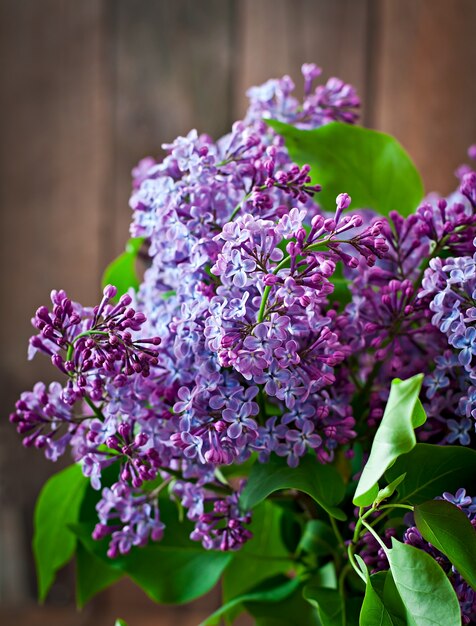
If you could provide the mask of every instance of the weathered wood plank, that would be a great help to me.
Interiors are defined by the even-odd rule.
[[[287,0],[243,0],[237,4],[237,18],[239,29],[237,44],[237,73],[234,117],[242,117],[246,106],[245,90],[249,87],[263,82],[271,77],[279,77],[287,73],[292,77],[298,87],[298,93],[302,92],[300,77],[300,68],[303,62],[314,62],[323,68],[323,77],[337,76],[355,85],[364,100],[366,81],[366,49],[369,0],[295,0],[291,2]]]
[[[2,417],[0,444],[3,448],[2,458],[9,475],[1,497],[17,508],[17,523],[22,525],[27,516],[22,516],[21,507],[27,506],[31,517],[32,500],[47,474],[57,469],[32,451],[23,452],[19,438],[5,419],[19,393],[37,380],[51,376],[48,360],[40,357],[31,364],[26,363],[27,339],[31,333],[30,316],[40,304],[47,303],[51,288],[65,287],[73,298],[92,304],[97,300],[100,265],[100,232],[107,215],[106,191],[110,147],[109,100],[102,0],[84,0],[79,3],[62,0],[5,0],[0,3],[0,56],[1,60],[0,119],[0,203],[2,207],[0,233],[0,272],[4,297],[0,335],[2,350],[0,377]],[[2,558],[0,569],[25,597],[29,594],[29,581],[11,578],[20,570]]]
[[[130,193],[130,171],[141,157],[161,154],[161,144],[173,140],[176,136],[187,134],[192,127],[216,137],[228,132],[231,121],[230,112],[230,97],[232,77],[234,24],[234,0],[175,0],[171,2],[158,2],[151,0],[118,0],[115,4],[117,14],[116,35],[115,162],[114,166],[116,219],[114,224],[116,252],[120,251],[127,236],[130,214],[127,204]]]
[[[447,193],[455,187],[453,172],[460,163],[466,160],[466,148],[476,140],[476,56],[474,42],[474,33],[476,22],[476,3],[472,0],[383,0],[376,5],[379,13],[377,46],[373,53],[377,61],[375,87],[375,115],[372,121],[375,127],[394,134],[411,153],[423,175],[427,189]]]

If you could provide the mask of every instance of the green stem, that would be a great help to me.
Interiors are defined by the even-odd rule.
[[[86,331],[76,336],[71,344],[69,344],[66,356],[66,361],[70,361],[72,357],[74,349],[74,344],[80,339],[84,337],[95,335],[99,335],[108,336],[109,332],[92,330]]]
[[[231,222],[239,211],[240,211],[245,202],[250,198],[251,194],[251,192],[246,194],[242,200],[237,204],[232,213],[229,220]]]
[[[351,543],[348,547],[348,552],[347,550],[349,562],[357,574],[363,581],[365,584],[367,583],[366,578],[362,571],[360,569],[355,559],[355,557],[353,551],[354,547],[355,547],[353,543]]]
[[[380,537],[375,531],[366,521],[362,520],[362,523],[365,528],[372,534],[375,539],[379,544],[381,546],[385,553],[387,553],[388,549],[388,548],[381,539]]]
[[[348,562],[343,568],[340,573],[338,581],[338,586],[339,594],[342,600],[342,623],[345,624],[347,623],[346,617],[345,594],[345,578],[352,568]]]
[[[96,416],[100,419],[105,420],[105,417],[101,410],[95,405],[89,397],[85,396],[84,400],[93,411]]]
[[[406,509],[413,511],[414,509],[415,508],[411,505],[401,504],[394,503],[396,504],[392,504],[382,505],[378,507],[378,510],[387,509],[401,508]],[[378,521],[378,520],[379,519],[375,520]]]
[[[335,535],[338,541],[339,546],[345,551],[345,543],[341,533],[334,518],[330,515],[329,516],[330,522]]]
[[[181,480],[186,480],[187,482],[196,483],[198,479],[190,478],[185,478],[180,470],[175,470],[162,466],[158,468],[161,471],[165,472],[172,476]],[[223,495],[229,495],[232,491],[231,487],[227,488],[224,486],[219,486],[208,483],[202,486],[208,490]]]
[[[413,511],[414,507],[410,505],[400,504],[394,503],[396,504],[390,504],[379,506],[378,509],[381,510],[386,509],[384,513],[374,520],[372,521],[371,525],[372,527],[376,525],[385,517],[395,508],[400,508],[409,510]]]
[[[157,487],[152,491],[150,493],[148,497],[151,499],[157,498],[159,494],[169,485],[172,480],[172,476],[169,476]]]

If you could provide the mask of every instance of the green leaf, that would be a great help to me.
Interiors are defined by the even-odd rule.
[[[256,602],[246,602],[245,606],[248,611],[255,619],[255,626],[322,626],[318,616],[317,610],[303,598],[302,586],[300,586],[289,596],[284,601],[270,603]]]
[[[300,518],[291,511],[283,510],[280,526],[280,533],[282,541],[289,553],[294,554],[296,551],[300,542],[302,534],[302,526]]]
[[[238,595],[246,593],[271,576],[288,572],[293,568],[294,564],[282,540],[280,532],[282,518],[285,512],[267,500],[256,507],[253,512],[252,522],[249,528],[254,535],[236,554],[224,572],[222,579],[222,588],[223,604],[227,603]],[[241,607],[237,606],[228,612],[230,621],[239,614]]]
[[[240,504],[244,510],[249,510],[262,501],[273,492],[284,489],[295,489],[308,494],[327,512],[334,517],[340,520],[346,520],[345,513],[335,505],[340,504],[345,492],[345,487],[341,476],[333,466],[319,463],[315,457],[308,455],[301,459],[299,467],[290,468],[283,457],[272,456],[267,464],[256,464],[251,470],[247,484],[241,495]]]
[[[460,609],[459,603],[454,590],[445,573],[438,563],[427,553],[412,546],[404,544],[392,538],[392,548],[386,552],[397,590],[408,612],[413,619],[416,626],[445,626],[461,624]]]
[[[298,551],[303,551],[318,555],[319,556],[324,556],[335,553],[337,549],[335,543],[336,537],[331,527],[323,521],[317,519],[313,519],[308,521],[306,525],[298,547]]]
[[[200,624],[200,626],[218,626],[221,621],[221,617],[224,616],[234,608],[247,601],[254,601],[270,603],[277,602],[284,600],[294,591],[300,586],[298,578],[290,579],[278,574],[278,576],[267,579],[248,592],[235,597],[216,611]]]
[[[408,612],[396,587],[391,571],[387,570],[382,591],[376,590],[383,595],[384,602],[387,609],[394,619],[397,626],[415,626],[415,622],[412,616]]]
[[[406,620],[392,614],[387,604],[384,591],[387,575],[391,576],[391,572],[379,572],[371,576],[365,563],[357,554],[356,556],[361,570],[365,573],[367,581],[364,600],[361,608],[359,622],[360,626],[406,626]]]
[[[99,558],[87,551],[81,542],[78,542],[76,548],[76,599],[78,607],[81,608],[93,597],[101,591],[118,581],[124,575],[119,571],[105,563]]]
[[[436,548],[446,555],[464,579],[476,590],[476,532],[468,518],[463,511],[456,506],[444,500],[431,500],[415,507],[414,512],[416,526],[424,538]]]
[[[382,420],[376,433],[372,446],[370,456],[364,468],[353,499],[354,504],[358,506],[369,506],[378,495],[378,481],[384,473],[400,455],[410,451],[416,444],[414,429],[423,424],[427,418],[418,398],[424,376],[420,374],[406,380],[393,379],[389,396]]]
[[[314,606],[318,609],[319,617],[323,626],[345,626],[345,616],[343,600],[341,596],[337,590],[324,587],[319,587],[312,584],[307,584],[304,588],[303,593],[303,597]]]
[[[399,484],[405,479],[406,473],[403,473],[385,487],[379,490],[376,498],[373,504],[373,506],[377,507],[385,500],[391,497],[394,493]]]
[[[463,446],[442,446],[418,443],[412,451],[400,457],[386,473],[386,478],[391,481],[404,472],[406,472],[405,479],[397,488],[399,502],[407,501],[413,504],[418,504],[439,496],[445,491],[454,492],[461,487],[471,490],[476,482],[476,451]]]
[[[126,622],[125,621],[121,619],[117,619],[115,623],[115,626],[127,626]]]
[[[129,554],[113,559],[107,557],[108,538],[97,542],[90,537],[95,524],[91,522],[73,525],[73,529],[85,548],[108,565],[130,576],[155,602],[178,604],[188,602],[208,592],[218,581],[224,570],[233,558],[233,554],[216,551],[206,551],[199,543],[191,541],[189,537],[192,526],[189,522],[179,522],[174,503],[166,499],[160,499],[161,520],[167,525],[163,539],[159,542],[150,544],[142,548],[133,548]]]
[[[314,130],[301,130],[289,125],[271,119],[267,123],[279,134],[284,137],[291,158],[300,165],[310,164],[312,182],[322,184],[322,189],[317,198],[324,208],[330,211],[335,210],[335,200],[338,193],[347,192],[352,198],[351,208],[370,208],[383,215],[387,215],[393,210],[405,216],[413,213],[423,198],[424,192],[421,178],[409,156],[396,139],[389,135],[365,128],[337,122],[331,123]]]
[[[141,247],[145,238],[132,238],[127,242],[125,252],[120,255],[107,266],[102,277],[102,283],[103,287],[109,284],[114,285],[118,290],[116,298],[121,296],[131,288],[138,290],[140,282],[136,272],[136,261]]]
[[[35,507],[33,549],[35,559],[38,582],[39,601],[43,602],[54,580],[56,572],[70,560],[74,553],[76,544],[76,538],[67,525],[77,522],[82,499],[89,481],[83,475],[79,465],[73,465],[56,474],[47,481],[40,494]]]

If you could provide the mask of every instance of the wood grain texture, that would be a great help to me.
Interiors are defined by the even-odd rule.
[[[367,51],[366,45],[369,4],[368,0],[285,0],[243,0],[237,4],[237,22],[238,26],[236,86],[234,116],[238,118],[243,116],[246,106],[245,92],[250,86],[259,84],[272,77],[279,77],[288,72],[297,85],[297,93],[302,93],[300,67],[305,62],[314,62],[323,68],[323,77],[336,76],[354,84],[365,100]]]
[[[3,299],[1,333],[2,356],[0,373],[2,418],[0,429],[3,469],[9,468],[9,480],[4,480],[1,498],[18,507],[16,524],[23,525],[22,507],[27,507],[30,519],[34,496],[48,474],[57,469],[42,459],[42,455],[23,450],[13,428],[6,422],[6,418],[20,392],[31,387],[36,380],[52,377],[47,359],[39,358],[29,365],[26,361],[27,340],[31,333],[30,318],[39,305],[48,301],[51,288],[65,288],[73,298],[88,303],[96,302],[98,291],[101,223],[108,218],[105,191],[108,181],[110,141],[106,65],[104,49],[102,2],[91,0],[74,3],[63,0],[5,0],[0,3],[0,56],[1,60],[0,121],[0,202],[1,206],[0,253],[2,292],[7,298]],[[27,580],[12,580],[18,570],[9,560],[1,559],[0,578],[20,588],[24,596],[31,594]]]
[[[127,205],[131,187],[130,172],[137,161],[147,155],[157,156],[161,154],[161,144],[172,141],[177,135],[186,135],[192,127],[216,138],[227,132],[232,121],[230,100],[231,94],[234,30],[234,0],[175,0],[171,2],[156,2],[152,0],[119,0],[114,3],[116,24],[115,39],[115,136],[114,181],[116,215],[114,224],[116,253],[123,247],[131,217]]]
[[[411,153],[424,178],[426,189],[447,193],[455,187],[453,172],[459,164],[465,161],[467,147],[476,141],[476,58],[474,42],[474,33],[476,25],[476,2],[472,0],[383,0],[377,4],[379,30],[376,47],[375,114],[373,125],[377,128],[394,134]]]

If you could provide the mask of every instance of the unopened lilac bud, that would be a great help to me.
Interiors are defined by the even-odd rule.
[[[316,230],[322,227],[324,223],[324,219],[323,216],[319,215],[315,215],[311,220],[311,224],[312,228]]]
[[[346,193],[342,193],[337,196],[336,201],[337,209],[342,210],[343,210],[349,207],[351,202],[351,197]]]
[[[103,294],[106,298],[111,299],[115,297],[117,293],[117,289],[114,285],[110,284],[109,284],[107,285],[106,285],[103,291]]]
[[[334,219],[330,218],[329,218],[324,221],[324,227],[326,231],[331,232],[335,230],[336,224]]]
[[[286,246],[286,252],[287,252],[289,256],[295,256],[296,245],[295,242],[290,241]]]
[[[106,439],[106,443],[107,447],[115,450],[119,450],[120,449],[120,445],[116,436],[112,435],[114,436],[110,436]]]
[[[131,304],[132,300],[131,296],[127,293],[122,295],[119,301],[119,304],[123,306],[128,306]]]
[[[278,283],[281,280],[274,274],[267,274],[266,276],[265,274],[264,281],[265,285],[270,286],[272,286]]]

